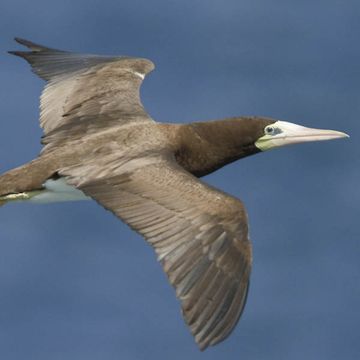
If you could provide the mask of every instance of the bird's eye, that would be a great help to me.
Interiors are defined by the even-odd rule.
[[[265,128],[265,134],[271,135],[274,134],[275,130],[275,128],[271,126],[269,126]]]

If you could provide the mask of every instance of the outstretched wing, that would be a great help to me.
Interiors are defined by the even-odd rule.
[[[46,135],[52,134],[59,128],[66,129],[76,125],[76,131],[85,133],[89,131],[96,131],[96,127],[126,124],[132,122],[152,121],[144,109],[139,96],[140,86],[146,74],[154,69],[154,64],[146,59],[126,57],[115,57],[78,54],[49,48],[16,37],[17,42],[29,48],[32,51],[13,51],[9,53],[22,57],[31,64],[33,71],[47,82],[41,97],[40,112],[40,123]]]
[[[204,349],[225,339],[235,327],[245,305],[251,266],[251,247],[248,237],[247,217],[243,204],[238,200],[202,182],[178,166],[172,158],[164,155],[153,155],[146,158],[125,162],[116,167],[109,163],[106,169],[99,165],[98,171],[88,171],[102,163],[94,158],[78,166],[61,170],[61,174],[66,177],[68,182],[76,186],[116,215],[144,237],[154,248],[163,267],[181,302],[184,318],[200,348]]]

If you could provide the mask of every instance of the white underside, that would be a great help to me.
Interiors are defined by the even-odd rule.
[[[47,203],[56,202],[71,201],[90,200],[91,198],[86,196],[83,192],[70,185],[67,184],[63,178],[60,178],[56,180],[47,180],[43,185],[45,189],[39,193],[32,197],[23,201],[28,201],[34,203]]]

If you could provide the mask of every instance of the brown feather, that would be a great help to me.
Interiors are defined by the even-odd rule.
[[[143,108],[139,93],[143,77],[154,68],[153,62],[145,59],[126,57],[113,57],[79,54],[53,49],[18,38],[19,43],[29,48],[29,52],[17,51],[11,53],[23,58],[31,64],[33,71],[47,82],[41,97],[41,110],[40,123],[45,133],[43,150],[39,158],[0,177],[0,196],[17,192],[40,189],[48,178],[61,176],[112,212],[144,237],[154,249],[181,303],[184,317],[201,350],[226,338],[235,326],[245,305],[252,259],[246,212],[242,202],[196,179],[231,162],[259,151],[253,144],[262,133],[265,126],[276,121],[271,119],[250,117],[231,118],[217,121],[179,125],[155,123]]]
[[[217,343],[225,338],[220,329],[230,330],[221,322],[228,313],[239,314],[244,306],[243,300],[245,288],[241,285],[248,282],[251,264],[251,249],[247,236],[247,217],[242,203],[226,194],[212,188],[186,172],[168,155],[157,157],[157,162],[128,171],[126,162],[118,169],[119,175],[105,178],[87,178],[87,174],[83,173],[81,179],[77,175],[81,169],[71,168],[61,170],[61,175],[66,176],[69,182],[77,186],[88,195],[92,197],[145,237],[154,248],[179,298],[183,303],[182,308],[185,319],[202,349],[208,346],[215,338],[211,335],[216,333]],[[92,157],[93,164],[102,160]],[[86,164],[79,164],[80,168]]]

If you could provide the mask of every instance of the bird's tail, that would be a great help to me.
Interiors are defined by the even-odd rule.
[[[2,206],[10,202],[19,201],[29,200],[33,197],[39,194],[42,190],[34,190],[36,191],[31,191],[16,193],[12,193],[4,196],[0,196],[0,206]]]
[[[53,167],[53,162],[43,158],[39,158],[24,165],[9,171],[1,175],[0,176],[0,206],[2,206],[9,202],[27,200],[39,193],[43,189],[43,184],[47,179],[52,177],[56,171]]]

